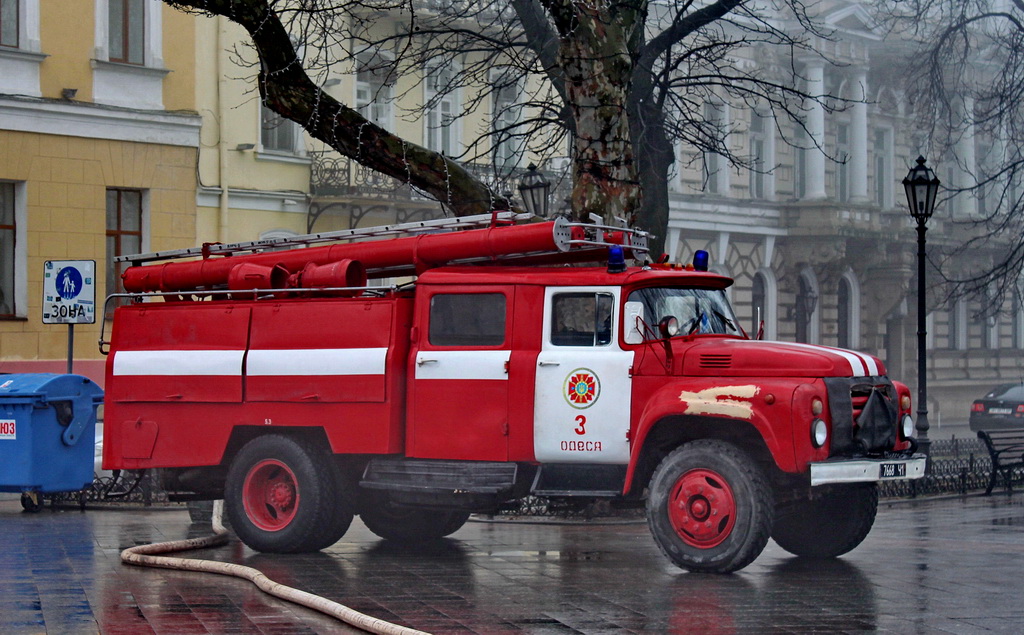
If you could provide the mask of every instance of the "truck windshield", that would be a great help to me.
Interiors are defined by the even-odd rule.
[[[724,291],[687,288],[654,287],[640,289],[630,293],[625,306],[625,316],[626,340],[636,342],[660,338],[657,324],[666,317],[675,317],[678,321],[680,335],[701,334],[718,334],[741,335],[740,330]]]

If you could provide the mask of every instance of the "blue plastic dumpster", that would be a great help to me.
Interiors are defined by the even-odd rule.
[[[92,484],[93,476],[96,412],[103,399],[102,390],[91,380],[77,374],[0,374],[0,492],[22,492],[22,506],[33,512],[39,508],[41,494],[82,490]]]

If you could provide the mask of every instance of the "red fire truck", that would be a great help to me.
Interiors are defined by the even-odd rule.
[[[369,529],[386,540],[434,540],[457,531],[474,512],[490,512],[528,495],[581,500],[604,498],[645,507],[651,531],[663,553],[681,568],[712,572],[732,572],[754,561],[771,537],[796,556],[834,557],[857,547],[873,525],[880,480],[920,478],[926,459],[915,454],[909,388],[886,377],[885,365],[874,356],[834,348],[751,339],[742,331],[726,296],[732,279],[708,271],[703,251],[694,265],[626,264],[646,254],[646,233],[565,219],[524,224],[517,215],[499,214],[456,221],[441,221],[131,256],[122,278],[127,292],[116,309],[107,351],[104,468],[135,470],[159,467],[167,490],[200,498],[223,498],[233,530],[246,545],[266,553],[321,550],[342,538],[357,513]],[[369,286],[367,278],[411,281]]]

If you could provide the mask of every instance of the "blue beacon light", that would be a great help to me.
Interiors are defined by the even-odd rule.
[[[608,259],[608,265],[607,269],[608,273],[621,273],[627,270],[623,249],[619,246],[614,246],[609,248]]]
[[[697,250],[694,255],[693,264],[694,269],[698,271],[708,271],[709,263],[709,253],[704,250]]]

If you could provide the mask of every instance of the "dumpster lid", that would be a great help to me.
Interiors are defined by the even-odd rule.
[[[94,382],[85,376],[70,374],[35,373],[0,375],[0,401],[23,400],[59,401],[86,398],[95,401],[102,397],[102,389]]]

